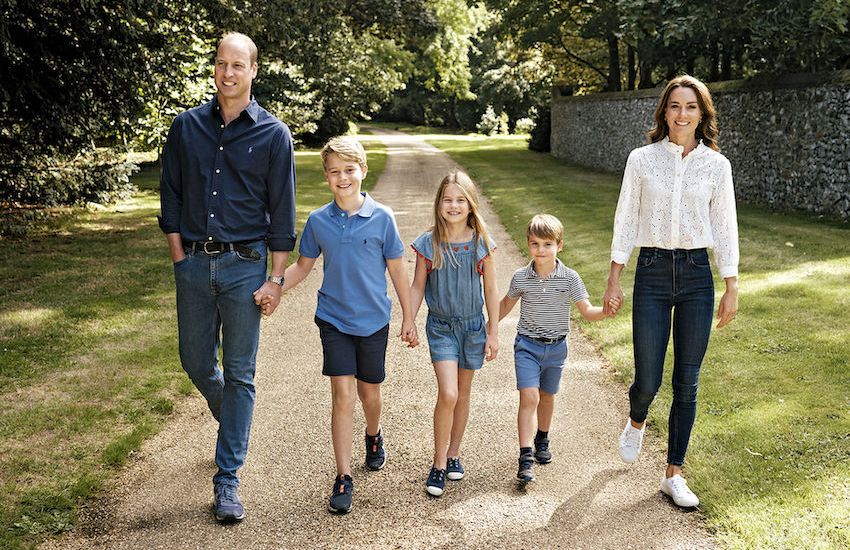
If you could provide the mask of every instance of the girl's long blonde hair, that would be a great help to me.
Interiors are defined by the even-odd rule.
[[[447,224],[440,214],[441,203],[445,187],[451,184],[457,185],[468,202],[470,210],[467,219],[467,225],[474,230],[476,240],[474,244],[477,248],[478,239],[483,242],[489,255],[491,251],[490,244],[490,236],[483,218],[480,213],[479,199],[476,186],[469,176],[464,171],[453,171],[443,178],[439,186],[434,203],[434,224],[432,228],[433,258],[432,265],[433,269],[439,269],[445,265],[444,250],[448,248],[448,229]]]

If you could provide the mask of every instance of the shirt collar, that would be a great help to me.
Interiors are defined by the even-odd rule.
[[[257,122],[260,108],[253,94],[249,103],[242,112],[246,113],[252,120],[255,124]],[[211,112],[214,114],[219,114],[219,105],[217,95],[214,95],[212,101],[210,102],[211,108]]]
[[[556,257],[555,267],[553,271],[546,279],[557,278],[563,278],[567,276],[566,270],[566,266]],[[526,269],[526,277],[540,279],[539,275],[538,275],[534,269],[534,261],[532,260],[528,265]]]
[[[376,202],[367,192],[360,192],[365,198],[364,202],[361,206],[360,210],[355,214],[362,217],[371,217],[376,207]],[[335,201],[331,201],[331,207],[328,211],[329,216],[339,216],[344,212]]]
[[[665,136],[660,142],[668,152],[677,153],[680,157],[684,150],[684,147],[670,141],[669,136]],[[702,139],[699,139],[697,147],[692,151],[688,155],[689,158],[692,155],[696,156],[703,153],[706,148],[704,144]]]

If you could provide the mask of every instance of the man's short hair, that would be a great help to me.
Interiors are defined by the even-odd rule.
[[[562,242],[563,238],[563,224],[555,217],[548,214],[537,214],[528,222],[526,233],[528,239],[533,236],[542,239],[551,240],[557,242]]]
[[[237,39],[243,41],[248,46],[250,61],[252,64],[257,63],[258,55],[258,50],[253,40],[248,36],[242,33],[236,32],[226,32],[217,46],[220,46],[225,41],[229,39]]]
[[[321,151],[321,158],[324,166],[329,155],[335,153],[342,159],[347,162],[356,162],[362,167],[367,166],[367,159],[365,149],[359,141],[352,136],[339,136],[331,139],[325,144]]]

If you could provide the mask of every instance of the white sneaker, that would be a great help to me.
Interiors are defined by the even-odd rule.
[[[633,427],[630,419],[627,419],[626,425],[619,439],[619,453],[622,460],[627,463],[633,463],[637,458],[641,449],[645,426],[639,429]]]
[[[699,503],[699,499],[689,488],[685,479],[680,475],[677,474],[669,478],[663,475],[660,486],[660,490],[665,494],[671,497],[675,504],[680,507],[696,507]]]

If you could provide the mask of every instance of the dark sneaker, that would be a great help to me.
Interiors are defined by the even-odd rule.
[[[534,443],[534,457],[537,462],[541,464],[546,464],[552,461],[552,454],[549,449],[549,438],[535,438]]]
[[[365,460],[367,468],[374,471],[380,470],[384,467],[386,460],[386,453],[383,446],[383,437],[382,430],[380,430],[377,435],[373,436],[366,434],[365,438],[366,448],[366,458]]]
[[[521,455],[519,459],[519,466],[516,478],[523,482],[530,482],[535,480],[533,469],[534,460],[532,455],[528,454],[529,455]]]
[[[437,467],[433,465],[426,482],[426,490],[430,495],[438,497],[443,494],[445,487],[446,470],[437,468]]]
[[[455,458],[448,458],[447,463],[446,473],[448,479],[455,481],[460,480],[464,477],[465,471],[459,457]]]
[[[335,479],[331,497],[330,497],[328,509],[331,513],[344,514],[350,512],[352,505],[353,483],[351,476],[347,475],[340,475]]]
[[[214,511],[216,520],[223,523],[242,521],[245,517],[244,508],[237,494],[237,486],[223,483],[219,483],[214,486]]]

